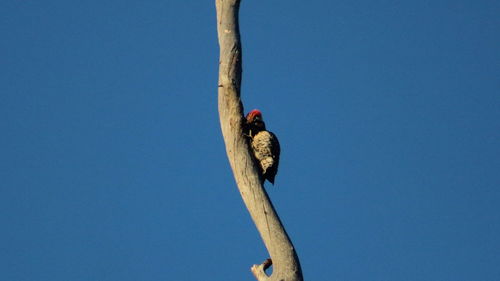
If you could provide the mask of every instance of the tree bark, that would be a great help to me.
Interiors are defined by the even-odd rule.
[[[260,180],[258,169],[251,154],[247,139],[244,135],[243,125],[244,121],[243,108],[240,97],[242,66],[242,55],[239,30],[238,15],[240,0],[216,0],[217,20],[217,27],[220,50],[218,96],[218,107],[221,127],[227,154],[237,185],[243,200],[258,230],[271,258],[259,265],[252,265],[251,270],[258,281],[303,281],[300,264],[295,250]],[[273,264],[273,273],[269,276],[264,271]]]

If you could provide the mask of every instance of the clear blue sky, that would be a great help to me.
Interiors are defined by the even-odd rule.
[[[275,187],[267,188],[297,249],[306,280],[327,281],[497,281],[500,275],[500,1],[264,1],[244,0],[240,11],[244,51],[243,99],[246,109],[261,108],[269,128],[279,136],[282,146],[282,160]],[[0,281],[79,281],[254,280],[248,267],[267,258],[267,254],[241,200],[227,162],[219,126],[216,102],[218,59],[214,1],[2,1],[0,5],[0,181]]]

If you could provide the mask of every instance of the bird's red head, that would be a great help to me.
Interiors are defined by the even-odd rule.
[[[254,109],[247,114],[246,118],[248,123],[255,121],[256,118],[262,120],[262,114],[258,109]]]

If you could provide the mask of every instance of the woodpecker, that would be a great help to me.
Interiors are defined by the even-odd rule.
[[[246,116],[246,134],[251,138],[250,144],[254,155],[259,164],[260,171],[263,181],[267,179],[270,183],[274,185],[275,177],[278,169],[280,152],[280,146],[277,137],[271,132],[267,131],[260,111],[256,109],[249,112]]]

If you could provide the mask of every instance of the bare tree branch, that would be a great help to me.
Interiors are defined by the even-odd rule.
[[[263,264],[252,266],[251,270],[258,281],[303,281],[300,264],[294,248],[259,178],[258,169],[250,153],[248,142],[243,133],[243,108],[240,97],[242,65],[242,57],[238,19],[240,0],[216,0],[218,38],[220,47],[218,104],[221,127],[228,157],[236,182],[243,200],[254,222],[271,257],[271,260],[266,260]],[[264,271],[272,265],[273,273],[269,277]]]

